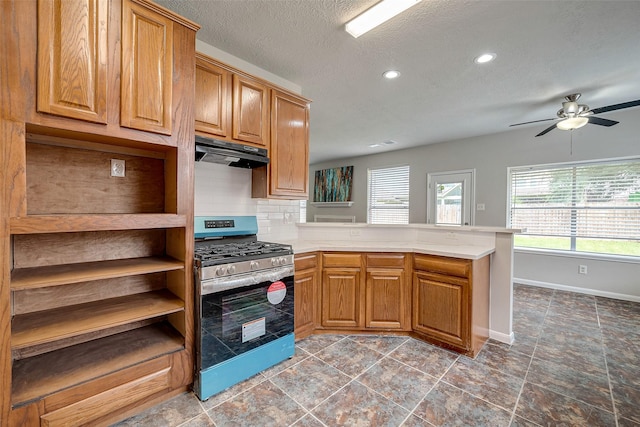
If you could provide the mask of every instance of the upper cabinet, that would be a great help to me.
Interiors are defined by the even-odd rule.
[[[270,165],[252,170],[252,197],[259,198],[302,199],[308,198],[309,124],[309,101],[305,99],[201,54],[197,52],[196,62],[195,129],[200,134],[229,141],[269,149]]]
[[[309,103],[304,99],[276,90],[272,90],[271,103],[271,149],[270,154],[269,195],[291,198],[307,199],[308,193],[309,131]]]
[[[96,0],[43,0],[38,2],[38,44],[37,109],[41,112],[103,124],[107,123],[107,64],[108,2]]]
[[[268,147],[269,124],[268,95],[268,87],[256,79],[238,74],[233,74],[233,122],[232,126],[233,132],[233,138],[237,140]]]
[[[197,132],[213,137],[269,149],[269,94],[267,85],[256,79],[243,74],[202,54],[197,53],[196,60],[196,69],[195,128]]]
[[[231,120],[231,103],[229,102],[231,94],[231,72],[215,63],[209,58],[197,52],[196,57],[196,76],[195,107],[195,127],[196,131],[206,133],[217,137],[226,138],[230,136],[229,132]]]
[[[183,128],[182,123],[176,122],[177,109],[194,108],[179,103],[185,80],[180,74],[187,40],[181,28],[198,29],[194,24],[147,0],[102,1],[98,0],[39,0],[37,4],[37,38],[33,39],[37,49],[37,68],[34,57],[26,60],[25,64],[33,62],[33,78],[37,89],[26,95],[27,108],[32,100],[35,108],[27,114],[28,123],[120,138],[142,140],[176,147],[179,137],[174,130]],[[29,52],[31,39],[25,38],[22,51]]]
[[[172,97],[173,63],[173,21],[167,17],[132,1],[124,1],[122,17],[122,52],[121,115],[120,120],[121,126],[168,135],[172,134]]]

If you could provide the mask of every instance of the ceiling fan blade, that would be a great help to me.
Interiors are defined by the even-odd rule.
[[[535,136],[536,137],[542,136],[554,129],[556,128],[556,124],[553,125],[547,128]]]
[[[639,106],[640,106],[640,100],[634,100],[636,101],[631,101],[623,103],[616,104],[608,106],[592,109],[593,114],[598,114],[606,112],[611,111]]]
[[[592,124],[609,127],[619,123],[619,122],[612,120],[596,117],[591,116],[589,117],[588,118],[588,122]]]
[[[514,124],[509,125],[509,127],[517,126],[526,124],[542,122],[547,121],[553,120],[557,120],[557,118],[551,118],[547,119],[544,119],[532,121],[520,123]]]

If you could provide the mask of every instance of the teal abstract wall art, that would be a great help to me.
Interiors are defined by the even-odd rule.
[[[315,171],[314,196],[314,202],[342,202],[351,201],[353,170],[353,166],[345,166]]]

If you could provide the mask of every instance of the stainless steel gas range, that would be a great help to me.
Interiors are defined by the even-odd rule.
[[[255,216],[238,216],[234,217],[195,217],[196,349],[196,372],[193,391],[203,400],[294,355],[294,325],[293,252],[290,245],[257,241],[257,220]]]

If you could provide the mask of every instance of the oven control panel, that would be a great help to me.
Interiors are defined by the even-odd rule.
[[[205,220],[204,223],[205,229],[231,228],[235,227],[235,221],[233,220]]]

